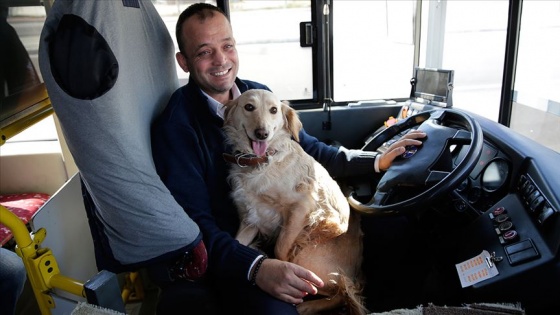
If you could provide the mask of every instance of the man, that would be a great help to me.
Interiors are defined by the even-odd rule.
[[[16,253],[8,249],[0,247],[0,304],[4,313],[5,314],[10,315],[15,314],[17,302],[23,291],[25,282],[27,278],[26,270],[22,260]]]
[[[208,253],[208,271],[206,279],[196,281],[202,288],[212,285],[223,307],[247,314],[297,314],[295,304],[301,303],[305,296],[317,294],[317,288],[325,284],[311,271],[294,264],[266,257],[259,251],[239,244],[234,238],[239,226],[237,212],[229,195],[230,189],[226,180],[228,167],[221,154],[227,151],[223,130],[223,104],[238,97],[244,91],[257,88],[270,89],[259,83],[237,78],[239,63],[235,41],[229,21],[222,11],[212,5],[199,3],[189,6],[180,16],[177,23],[176,34],[180,52],[176,54],[177,63],[185,72],[190,73],[189,83],[176,91],[172,96],[167,107],[154,123],[152,129],[152,147],[155,165],[159,175],[177,201],[200,227]],[[345,176],[374,173],[374,169],[387,169],[394,158],[404,152],[404,145],[420,145],[421,141],[414,139],[426,136],[419,132],[411,133],[378,158],[376,153],[330,147],[302,131],[300,135],[300,143],[304,150],[325,166],[332,176]]]

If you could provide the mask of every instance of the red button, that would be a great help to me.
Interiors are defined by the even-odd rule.
[[[499,207],[494,210],[493,211],[493,215],[496,216],[497,216],[505,212],[505,207]]]
[[[505,232],[503,236],[505,240],[511,240],[517,237],[517,232],[514,230],[510,230],[506,232]]]

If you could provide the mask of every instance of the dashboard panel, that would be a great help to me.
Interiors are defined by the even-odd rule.
[[[473,221],[456,235],[456,245],[455,262],[462,261],[473,257],[483,250],[494,253],[498,259],[496,263],[499,273],[496,277],[477,283],[464,292],[467,296],[481,299],[490,297],[494,300],[511,301],[521,301],[529,312],[539,313],[560,307],[560,302],[557,298],[560,293],[560,207],[559,203],[560,191],[560,176],[556,176],[554,170],[560,161],[560,154],[529,140],[506,127],[479,116],[472,114],[483,128],[485,145],[477,166],[471,173],[466,182],[456,189],[453,195],[459,202],[464,204],[473,215]]]
[[[438,302],[444,304],[463,303],[467,301],[487,301],[521,303],[527,314],[547,314],[560,308],[560,178],[557,168],[560,163],[560,154],[539,144],[507,127],[476,114],[460,109],[468,114],[479,124],[483,132],[483,149],[477,163],[465,181],[452,188],[451,192],[417,209],[407,218],[391,218],[367,217],[364,231],[368,241],[365,248],[365,259],[384,272],[374,273],[374,277],[385,277],[392,283],[422,284],[410,289],[412,301],[421,293],[429,298],[425,302]],[[336,139],[345,147],[382,153],[408,129],[391,138],[377,136],[390,124],[422,112],[442,107],[404,101],[395,107],[366,105],[340,107],[332,110],[333,130],[321,130],[321,115],[314,111],[305,112],[302,116],[306,127],[321,140]],[[480,255],[484,250],[494,255],[498,275],[462,289],[455,265]],[[369,202],[379,180],[369,177],[349,178],[344,182],[361,202]],[[452,160],[456,166],[466,151],[465,144],[449,147]],[[405,272],[411,264],[430,271],[426,278],[416,272]],[[369,289],[377,296],[387,290],[387,283]],[[422,291],[427,288],[443,288],[434,293]],[[352,127],[345,125],[343,121],[353,121]],[[406,229],[394,222],[406,222]],[[393,297],[393,291],[386,297]],[[427,266],[418,263],[423,261]]]
[[[508,191],[508,185],[510,178],[512,165],[510,159],[493,145],[485,140],[481,155],[476,166],[467,178],[455,190],[453,194],[455,198],[453,204],[456,210],[460,212],[468,211],[477,216],[481,214],[493,206],[496,202],[504,197]],[[454,162],[456,166],[468,149],[467,147],[455,149],[459,151]]]
[[[441,249],[447,246],[453,251],[444,253],[438,260],[447,262],[448,267],[475,257],[485,250],[493,255],[499,274],[492,278],[482,281],[464,289],[456,289],[458,295],[463,295],[464,299],[511,301],[521,301],[526,309],[537,313],[560,308],[560,302],[557,298],[560,293],[560,206],[560,174],[556,171],[560,158],[560,154],[527,139],[504,126],[477,115],[471,114],[482,127],[484,134],[484,145],[477,164],[466,179],[450,193],[448,202],[429,205],[434,208],[440,208],[440,213],[452,212],[469,218],[466,222],[446,229]],[[450,148],[455,167],[469,150],[467,145]],[[409,130],[405,130],[379,147],[378,152],[385,152],[388,146]],[[409,116],[427,109],[417,107],[416,111],[408,110]],[[442,219],[442,226],[449,226],[449,216]],[[453,270],[449,271],[448,278],[456,277]]]

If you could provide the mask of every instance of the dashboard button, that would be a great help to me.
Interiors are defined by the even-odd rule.
[[[533,243],[530,239],[518,243],[506,246],[505,249],[506,254],[511,265],[514,265],[529,261],[540,257],[540,255]]]
[[[545,200],[542,196],[539,195],[539,196],[534,199],[531,203],[529,207],[530,211],[534,213],[537,212],[539,212],[542,208],[544,204]]]
[[[506,232],[503,235],[504,240],[507,242],[514,240],[518,237],[518,234],[516,230],[510,230]]]
[[[542,225],[544,225],[547,220],[557,212],[551,207],[551,206],[547,204],[543,209],[539,216],[538,217],[538,222]]]
[[[520,242],[519,242],[505,247],[505,251],[507,254],[511,254],[527,249],[532,248],[533,246],[532,242],[529,240],[525,240]]]
[[[494,219],[495,222],[497,223],[501,223],[506,221],[510,218],[506,215],[508,214],[501,214],[497,216]]]
[[[494,216],[497,216],[502,214],[506,212],[506,211],[505,207],[501,207],[501,206],[493,210],[493,212],[492,212]]]
[[[537,189],[536,189],[529,195],[528,200],[528,204],[532,204],[536,198],[541,197],[540,191]]]
[[[510,230],[513,226],[513,223],[511,221],[508,221],[501,223],[498,228],[500,229],[499,230],[503,232],[506,231]]]

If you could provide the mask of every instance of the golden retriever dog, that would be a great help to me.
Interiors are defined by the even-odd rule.
[[[226,105],[224,130],[234,154],[224,154],[225,159],[232,162],[228,178],[232,186],[232,196],[238,209],[241,223],[236,239],[241,243],[257,248],[265,242],[273,242],[275,258],[295,263],[314,272],[325,282],[325,286],[319,289],[318,295],[307,299],[297,306],[299,314],[316,314],[324,311],[345,308],[348,314],[364,314],[368,311],[363,307],[361,266],[362,258],[362,234],[359,215],[351,211],[346,198],[337,183],[328,173],[325,168],[304,151],[298,143],[302,124],[295,110],[286,102],[279,101],[275,94],[265,90],[250,90]]]

